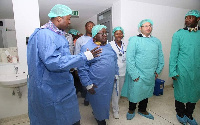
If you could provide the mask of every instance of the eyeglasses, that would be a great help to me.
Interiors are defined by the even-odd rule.
[[[96,34],[101,34],[103,37],[104,35],[108,36],[108,32],[104,32],[106,33],[98,33]]]
[[[151,25],[145,25],[140,27],[149,28],[150,26],[150,28],[154,27]]]

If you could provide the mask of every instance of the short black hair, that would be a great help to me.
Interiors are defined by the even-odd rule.
[[[93,23],[95,25],[92,21],[88,21],[85,25],[86,28],[89,23]]]

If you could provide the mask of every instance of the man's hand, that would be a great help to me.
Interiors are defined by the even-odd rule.
[[[98,47],[96,47],[90,51],[92,54],[94,58],[99,56],[100,53],[102,53],[102,49],[99,49],[99,45]],[[86,50],[89,51],[89,49]]]
[[[154,75],[155,73],[155,81],[157,79],[158,75],[155,71]]]
[[[98,54],[102,53],[102,49],[99,49],[99,47],[100,46],[96,47],[90,51],[88,48],[86,52],[84,52],[84,53],[87,59],[87,60],[91,60],[96,57],[101,56]]]
[[[137,82],[139,79],[139,77],[135,79],[134,82]]]
[[[95,88],[97,88],[97,87],[94,83],[92,87],[92,88],[87,91],[91,94],[95,94],[96,93]]]
[[[175,76],[171,78],[174,80],[177,80],[177,78],[175,78],[180,76],[178,75]]]

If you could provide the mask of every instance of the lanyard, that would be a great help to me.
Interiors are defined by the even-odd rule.
[[[121,50],[120,48],[116,43],[115,41],[116,46],[118,49],[120,53],[121,55],[121,53],[124,54],[124,50],[123,49],[124,44],[121,40],[122,44],[121,45]]]

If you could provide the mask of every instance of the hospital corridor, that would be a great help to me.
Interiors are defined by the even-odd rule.
[[[173,93],[173,87],[171,86],[165,86],[163,94],[158,96],[155,95],[149,99],[148,108],[147,106],[147,111],[154,115],[154,120],[148,119],[136,113],[136,116],[131,120],[127,120],[126,118],[126,114],[128,110],[128,100],[122,96],[119,102],[120,110],[120,114],[119,112],[120,117],[119,119],[115,119],[114,120],[112,111],[110,108],[110,118],[111,119],[107,120],[107,125],[181,125],[177,120],[175,116],[174,98]],[[79,105],[81,116],[81,125],[97,125],[97,124],[92,113],[92,109],[90,105],[88,106],[84,106],[83,101],[84,103],[84,99],[82,98],[80,93],[78,93],[78,97]],[[28,116],[27,114],[23,114],[18,116],[6,118],[0,120],[0,125],[30,125],[29,121]],[[195,109],[194,113],[194,117],[196,118],[197,123],[200,123],[200,119],[198,118],[200,115],[200,102],[198,102]],[[137,113],[137,108],[136,111]]]
[[[0,125],[182,125],[200,125],[200,31],[200,0],[115,0],[4,0],[0,0]]]

